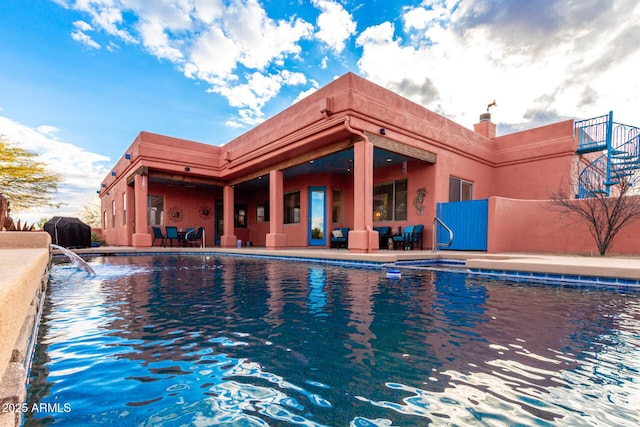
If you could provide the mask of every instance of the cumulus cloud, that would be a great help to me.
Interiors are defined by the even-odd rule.
[[[46,164],[54,172],[62,176],[63,180],[54,201],[64,203],[60,208],[41,207],[22,212],[13,212],[14,217],[33,223],[44,217],[49,217],[57,215],[68,216],[78,216],[81,207],[89,201],[96,201],[96,191],[99,187],[102,180],[108,173],[108,169],[105,165],[109,163],[111,159],[105,156],[87,151],[77,146],[59,140],[55,137],[59,132],[58,128],[48,125],[44,125],[33,128],[0,115],[0,127],[3,139],[31,152],[37,153],[40,160]]]
[[[231,106],[240,108],[238,117],[229,121],[230,126],[252,125],[265,119],[261,109],[285,85],[297,85],[299,80],[287,76],[281,66],[286,58],[294,58],[301,52],[300,41],[311,38],[314,30],[312,25],[301,19],[278,20],[270,18],[258,0],[232,0],[225,2],[218,0],[166,0],[150,2],[139,0],[96,0],[88,1],[57,0],[65,7],[80,11],[89,15],[92,25],[77,25],[74,39],[96,48],[100,47],[85,33],[91,28],[96,28],[126,43],[140,43],[146,51],[157,58],[170,61],[189,78],[205,81],[209,84],[209,92],[217,93],[226,98]],[[124,19],[125,15],[135,16],[129,22]],[[110,43],[109,50],[115,50]]]
[[[350,13],[340,4],[334,1],[324,0],[312,0],[312,4],[320,10],[321,12],[317,19],[318,30],[315,36],[316,38],[327,45],[334,53],[339,54],[343,51],[347,40],[356,33],[356,23]]]
[[[234,127],[238,127],[241,123],[250,124],[257,124],[264,121],[264,115],[261,110],[267,102],[275,97],[280,91],[283,86],[292,86],[305,84],[307,80],[303,74],[285,70],[275,74],[265,75],[256,71],[247,77],[247,83],[241,84],[230,87],[220,87],[212,90],[217,91],[229,100],[230,105],[239,108],[240,123],[232,120],[227,123]]]
[[[520,126],[526,121],[531,126],[547,123],[550,118],[597,116],[617,107],[629,112],[629,93],[640,93],[640,83],[630,74],[640,63],[640,6],[633,0],[569,2],[553,0],[503,2],[471,0],[467,1],[438,0],[423,2],[421,6],[405,8],[401,17],[402,28],[390,21],[365,29],[356,39],[363,52],[357,65],[364,76],[459,122],[471,126],[488,102],[497,98],[499,106],[493,115],[509,129]]]
[[[586,0],[578,2],[559,0],[425,0],[421,3],[402,7],[387,21],[369,20],[366,28],[355,18],[372,4],[362,3],[349,10],[349,2],[334,0],[311,0],[317,14],[312,24],[294,14],[286,19],[271,18],[259,0],[54,0],[64,7],[83,13],[86,19],[74,22],[73,38],[91,48],[99,50],[100,46],[91,36],[101,32],[111,37],[105,50],[118,50],[116,42],[138,43],[150,54],[172,63],[188,78],[206,82],[209,91],[224,97],[230,105],[238,109],[238,115],[227,122],[229,126],[248,126],[264,120],[263,109],[283,88],[302,84],[284,77],[285,65],[295,64],[305,53],[301,46],[319,48],[318,63],[309,66],[328,70],[337,57],[345,72],[351,68],[351,54],[356,55],[359,74],[470,127],[489,101],[497,98],[499,106],[494,116],[506,126],[521,124],[529,117],[538,120],[543,115],[528,112],[547,110],[557,112],[558,116],[597,116],[601,108],[633,111],[633,94],[640,92],[640,81],[632,74],[640,62],[640,4],[635,0]],[[356,50],[343,55],[354,39]]]

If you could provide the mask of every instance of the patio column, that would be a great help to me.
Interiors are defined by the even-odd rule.
[[[377,252],[379,243],[378,240],[378,233],[373,230],[373,214],[372,210],[373,194],[373,145],[366,138],[354,143],[354,212],[353,225],[354,229],[349,232],[348,241],[348,248],[351,252],[366,253]]]
[[[270,217],[270,230],[266,237],[266,247],[272,249],[285,248],[287,243],[286,235],[284,232],[284,202],[283,179],[283,172],[279,170],[272,170],[269,175],[270,195],[269,201]]]
[[[230,186],[225,186],[223,189],[223,219],[224,225],[223,234],[220,239],[221,241],[221,247],[236,247],[237,243],[237,236],[233,233],[235,232],[234,219],[234,211],[235,207],[234,196],[234,189]]]
[[[147,220],[148,210],[148,179],[147,175],[140,174],[136,174],[134,181],[134,196],[135,222],[134,233],[132,237],[132,245],[135,247],[152,247],[152,236],[149,232],[148,219]]]

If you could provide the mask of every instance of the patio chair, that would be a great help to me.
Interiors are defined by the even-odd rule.
[[[400,246],[404,249],[406,250],[409,237],[413,231],[413,227],[414,226],[410,225],[405,227],[403,232],[401,234],[395,235],[392,237],[394,249],[398,246]]]
[[[423,234],[424,224],[419,224],[414,226],[412,232],[407,237],[407,245],[409,249],[417,248],[420,247],[420,250],[423,250]]]
[[[166,233],[165,240],[169,240],[170,242],[171,247],[173,247],[173,243],[174,239],[176,241],[178,246],[180,246],[180,240],[177,227],[175,226],[167,226],[165,227]]]
[[[156,240],[159,239],[161,240],[161,246],[164,247],[165,245],[165,241],[166,237],[165,234],[164,236],[160,227],[155,227],[155,225],[152,229],[153,233],[153,237],[152,246],[154,246]]]
[[[341,245],[346,248],[348,248],[348,234],[350,229],[346,227],[341,228],[336,228],[332,233],[330,240],[330,248],[335,246],[337,250]]]
[[[186,246],[197,246],[204,247],[204,242],[203,237],[204,227],[200,226],[199,227],[188,229],[185,235],[185,242]]]
[[[373,230],[378,232],[379,238],[379,249],[387,248],[388,246],[388,239],[391,235],[391,227],[389,226],[381,226],[377,227],[374,227]]]

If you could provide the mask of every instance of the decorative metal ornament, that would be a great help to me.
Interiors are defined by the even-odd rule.
[[[417,215],[422,215],[424,212],[424,208],[423,203],[425,198],[428,193],[425,187],[420,187],[422,188],[417,189],[417,194],[414,199],[413,202],[415,209],[416,207]]]
[[[177,223],[178,222],[182,221],[184,215],[183,214],[183,210],[180,208],[176,206],[170,208],[168,213],[169,217],[172,221]]]
[[[210,206],[204,205],[199,208],[199,214],[202,219],[209,219],[212,213],[212,210]]]

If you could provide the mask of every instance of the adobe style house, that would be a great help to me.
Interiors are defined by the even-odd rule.
[[[380,239],[379,227],[388,226],[391,234],[410,225],[424,224],[421,242],[425,249],[432,247],[433,223],[440,205],[466,200],[485,200],[488,219],[484,218],[484,247],[472,248],[494,252],[507,251],[584,252],[593,246],[592,239],[580,225],[566,223],[548,207],[549,194],[564,182],[579,159],[573,119],[500,137],[486,113],[472,131],[350,72],[225,145],[214,146],[141,131],[103,182],[100,190],[103,236],[110,245],[149,247],[153,243],[152,226],[203,227],[206,246],[236,247],[239,241],[273,249],[297,247],[330,247],[333,229],[345,228],[348,251],[366,253],[387,247],[387,235]],[[575,238],[566,238],[565,232],[573,232]],[[465,233],[458,232],[455,238],[460,240]],[[473,217],[467,223],[476,228]]]

